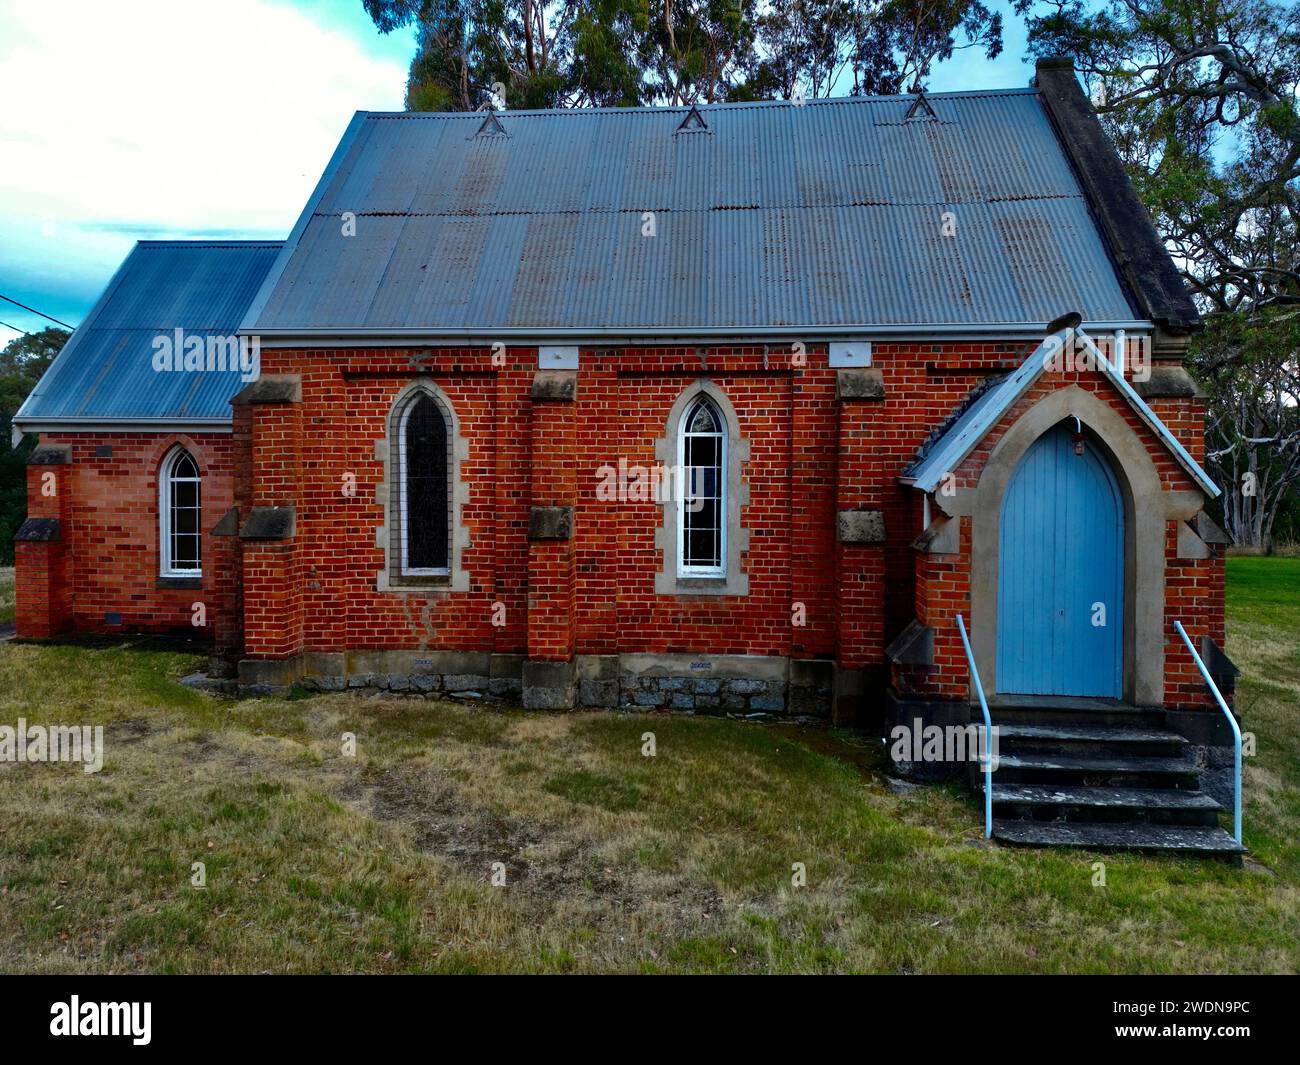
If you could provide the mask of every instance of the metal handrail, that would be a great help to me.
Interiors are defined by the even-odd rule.
[[[1201,656],[1196,650],[1181,621],[1175,620],[1174,626],[1186,645],[1195,663],[1231,727],[1234,737],[1234,837],[1239,845],[1242,841],[1242,800],[1241,796],[1242,774],[1242,738],[1240,729],[1235,718],[1210,674]]]
[[[985,727],[985,737],[984,750],[980,757],[985,779],[984,790],[985,824],[985,836],[989,839],[992,835],[992,760],[991,756],[992,730],[991,717],[975,660],[962,615],[958,613],[956,620],[965,651],[971,675],[979,700]]]

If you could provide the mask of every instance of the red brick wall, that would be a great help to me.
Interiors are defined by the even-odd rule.
[[[888,393],[883,401],[838,404],[824,347],[812,346],[802,366],[786,346],[583,349],[576,403],[554,405],[555,417],[573,419],[572,489],[575,499],[573,650],[588,654],[634,651],[775,654],[842,658],[857,665],[880,664],[884,645],[914,616],[912,540],[920,532],[915,496],[895,479],[925,437],[979,379],[979,370],[1015,364],[1030,349],[1024,343],[888,344],[875,347]],[[298,537],[303,583],[303,646],[310,650],[393,647],[528,652],[528,510],[549,501],[548,464],[534,470],[532,380],[537,365],[535,349],[510,349],[504,365],[494,365],[488,348],[419,351],[418,362],[452,401],[469,452],[461,471],[470,493],[462,518],[471,539],[461,564],[470,574],[470,591],[432,595],[374,590],[385,556],[373,533],[386,517],[376,494],[384,469],[374,450],[396,395],[414,378],[407,350],[263,351],[264,373],[299,373],[303,380],[303,472]],[[742,565],[750,580],[747,597],[656,596],[653,577],[663,564],[654,540],[663,509],[652,501],[603,502],[597,498],[600,468],[620,461],[653,468],[671,406],[683,389],[705,372],[730,398],[751,453],[744,469],[750,500],[741,517],[751,539]],[[885,510],[889,544],[838,548],[834,514],[839,507]],[[253,633],[250,651],[283,654],[283,646]],[[338,487],[347,471],[357,475],[357,494],[345,498]],[[493,603],[504,606],[504,625],[491,625]],[[851,461],[836,464],[841,440]],[[564,654],[562,640],[545,654]],[[794,626],[795,604],[805,624]]]
[[[296,650],[339,651],[346,649],[432,649],[525,652],[526,644],[529,394],[533,373],[510,369],[495,376],[486,350],[442,352],[427,362],[434,380],[451,401],[469,454],[461,463],[461,477],[471,488],[461,516],[470,536],[460,564],[471,575],[469,591],[430,594],[376,590],[376,575],[385,568],[385,551],[375,532],[387,518],[376,491],[384,481],[385,447],[376,452],[376,441],[386,440],[387,419],[395,397],[415,376],[407,352],[336,351],[307,353],[263,350],[265,374],[296,373],[302,375],[303,402],[297,416],[297,439],[285,428],[292,406],[268,404],[251,408],[255,455],[252,504],[297,506],[297,533],[292,544],[256,547],[252,580],[272,585],[277,604],[254,617],[254,591],[248,580],[250,542],[245,542],[245,642],[251,657],[281,657]],[[294,460],[301,470],[295,490],[277,469],[269,477],[278,494],[260,483],[262,461],[277,467]],[[492,603],[504,602],[506,627],[492,626]],[[346,474],[355,476],[355,494],[343,492]],[[260,458],[264,442],[280,456]],[[290,611],[277,621],[277,608]]]
[[[330,519],[325,515],[313,530],[319,546],[316,555],[309,559],[302,536],[282,541],[241,541],[244,644],[248,653],[267,658],[289,658],[304,650],[305,615],[311,610],[320,571],[336,564]],[[237,498],[243,521],[252,507],[293,507],[300,517],[309,488],[308,472],[329,461],[331,436],[322,419],[309,420],[299,404],[270,404],[252,407],[251,425],[245,427],[243,410],[236,430],[241,439],[248,433],[251,441],[251,482]],[[327,626],[333,621],[332,614],[323,614],[319,621]],[[327,408],[336,397],[327,396],[323,405]]]
[[[886,384],[883,400],[838,402],[824,347],[810,346],[804,363],[783,345],[583,349],[574,403],[533,404],[530,395],[537,349],[513,349],[496,365],[489,349],[263,351],[264,373],[302,375],[303,403],[246,408],[253,447],[240,505],[294,505],[298,515],[294,541],[242,544],[245,637],[250,656],[281,657],[305,650],[405,648],[534,653],[541,657],[638,651],[771,654],[838,659],[849,666],[879,666],[887,643],[915,616],[935,629],[939,693],[964,694],[964,661],[950,619],[968,606],[969,528],[962,529],[965,556],[917,556],[910,544],[922,530],[919,495],[896,478],[928,435],[989,371],[1017,366],[1033,345],[1018,342],[876,343],[874,361]],[[653,468],[670,409],[682,390],[704,373],[728,395],[750,449],[744,472],[750,499],[741,516],[751,540],[741,566],[750,579],[747,597],[656,596],[653,579],[663,564],[654,540],[664,512],[654,501],[607,503],[597,499],[600,467],[620,460]],[[177,436],[67,433],[47,438],[74,444],[69,541],[73,624],[81,629],[102,629],[104,612],[122,612],[124,628],[187,628],[194,592],[157,590],[157,462]],[[423,370],[451,400],[465,448],[460,474],[469,491],[461,516],[469,537],[459,564],[469,575],[468,591],[377,591],[386,556],[375,531],[386,521],[382,492],[387,419],[396,395]],[[1170,610],[1222,641],[1222,561],[1171,562]],[[209,529],[232,502],[237,436],[207,433],[187,441],[205,471],[204,524]],[[574,501],[575,540],[530,547],[526,536],[530,506],[554,503],[562,496]],[[838,545],[835,517],[840,508],[883,510],[888,537],[885,545]],[[1197,455],[1202,411],[1184,401],[1162,401],[1157,410]],[[571,596],[532,604],[540,626],[529,627],[529,569]],[[1188,487],[1178,465],[1153,441],[1152,454],[1169,487]],[[1043,391],[1072,379],[1058,375],[1039,384],[1006,421]],[[1006,425],[997,428],[964,473],[971,476]],[[540,457],[533,438],[539,431],[560,443]],[[1100,393],[1138,427],[1135,416],[1104,387]],[[113,444],[112,459],[94,459],[96,444]],[[1171,670],[1184,677],[1177,648],[1171,645]],[[795,604],[801,604],[805,625],[791,624]],[[355,476],[355,493],[343,491],[346,474]],[[217,557],[208,538],[204,559]],[[228,590],[213,598],[237,602]]]
[[[528,546],[527,594],[528,656],[536,660],[568,661],[572,658],[576,644],[575,545],[572,539],[533,539]],[[531,443],[530,454],[531,480],[531,505],[539,507],[572,507],[576,499],[579,461],[574,404],[568,401],[531,403]]]
[[[35,638],[46,638],[57,635],[71,627],[71,596],[66,535],[61,533],[58,539],[32,542],[15,541],[16,585],[16,629],[20,635]],[[66,525],[71,479],[70,467],[64,464],[28,465],[27,475],[28,518],[55,519]]]
[[[95,433],[42,433],[41,443],[72,445],[70,465],[29,467],[28,515],[63,517],[62,537],[66,556],[66,624],[62,625],[20,591],[35,575],[42,544],[18,544],[19,594],[18,634],[44,637],[66,626],[82,632],[119,631],[174,632],[208,640],[221,618],[221,597],[216,594],[217,578],[209,561],[217,557],[209,530],[232,504],[232,438],[223,434]],[[159,589],[158,470],[161,461],[175,443],[183,444],[193,455],[202,473],[203,579],[201,589]],[[39,474],[53,470],[60,479],[58,504],[39,493]],[[204,602],[208,624],[201,629],[192,625],[192,603]],[[107,626],[105,614],[121,614],[122,626]],[[96,449],[105,446],[113,448],[110,456],[96,456]]]
[[[616,643],[611,647],[607,637],[595,641],[613,651],[629,651],[783,655],[792,652],[792,601],[805,601],[808,624],[798,631],[809,658],[830,647],[831,601],[794,576],[791,569],[792,438],[793,379],[787,351],[765,360],[761,348],[741,348],[708,352],[709,378],[728,397],[750,451],[744,474],[749,487],[749,503],[742,509],[741,522],[751,536],[741,564],[750,579],[747,596],[656,596],[653,577],[664,565],[654,537],[663,520],[663,508],[653,501],[601,502],[596,499],[597,469],[625,457],[629,465],[656,466],[655,442],[666,436],[670,409],[683,390],[701,375],[700,358],[689,348],[661,352],[643,348],[597,361],[597,365],[617,372],[618,419],[579,472],[580,500],[578,523],[587,558],[604,577],[596,595],[617,602]],[[612,510],[617,541],[599,541],[583,529],[584,515]],[[820,557],[829,558],[834,515],[821,499],[820,543],[813,548]],[[580,616],[586,613],[586,602],[579,602]],[[601,422],[599,411],[586,416]],[[822,472],[833,478],[833,465]],[[807,525],[800,529],[807,543]]]

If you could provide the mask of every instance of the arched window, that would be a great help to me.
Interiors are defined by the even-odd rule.
[[[436,398],[427,391],[416,390],[402,410],[396,428],[397,487],[394,520],[400,545],[400,573],[404,576],[446,575],[450,573],[450,561],[452,512],[451,503],[449,418]]]
[[[691,596],[748,596],[749,578],[743,567],[751,536],[742,519],[749,500],[749,486],[744,474],[751,447],[741,432],[741,423],[727,394],[710,379],[702,377],[688,385],[676,398],[667,416],[665,435],[654,442],[655,459],[673,471],[667,482],[672,488],[663,494],[663,526],[655,535],[661,567],[654,576],[656,595]]]
[[[713,401],[705,395],[701,395],[691,404],[680,423],[678,455],[682,481],[682,498],[678,507],[679,575],[685,577],[721,577],[727,574],[726,556],[727,502],[725,497],[727,436],[721,415]]]
[[[197,465],[189,452],[182,447],[175,447],[165,458],[160,468],[160,575],[166,577],[201,577],[201,479]]]

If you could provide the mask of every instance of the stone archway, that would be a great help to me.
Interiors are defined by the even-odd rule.
[[[1088,390],[1072,384],[1036,401],[1006,432],[988,457],[966,512],[972,517],[971,604],[973,646],[987,693],[997,696],[996,654],[1000,524],[1003,500],[1011,478],[1028,449],[1046,432],[1064,420],[1078,418],[1107,455],[1123,492],[1128,516],[1125,549],[1125,638],[1123,698],[1137,705],[1162,705],[1164,696],[1164,653],[1165,549],[1167,521],[1193,517],[1202,502],[1199,492],[1165,491],[1146,445],[1120,412]]]

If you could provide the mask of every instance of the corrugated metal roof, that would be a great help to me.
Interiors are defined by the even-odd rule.
[[[792,327],[1041,325],[1072,309],[1091,322],[1131,322],[1134,315],[1036,91],[1013,91],[931,95],[935,118],[906,119],[909,97],[704,106],[708,132],[676,132],[686,111],[674,108],[606,109],[499,113],[506,135],[477,135],[483,114],[359,114],[244,324],[250,332],[527,330],[756,329]],[[655,212],[655,236],[642,236],[643,212]],[[355,214],[355,235],[345,235],[346,212]]]
[[[274,261],[282,242],[242,242],[142,241],[132,250],[105,291],[16,415],[15,422],[46,422],[66,419],[207,421],[230,419],[229,399],[244,385],[238,372],[211,370],[160,373],[153,367],[154,338],[182,329],[185,336],[233,336]]]

